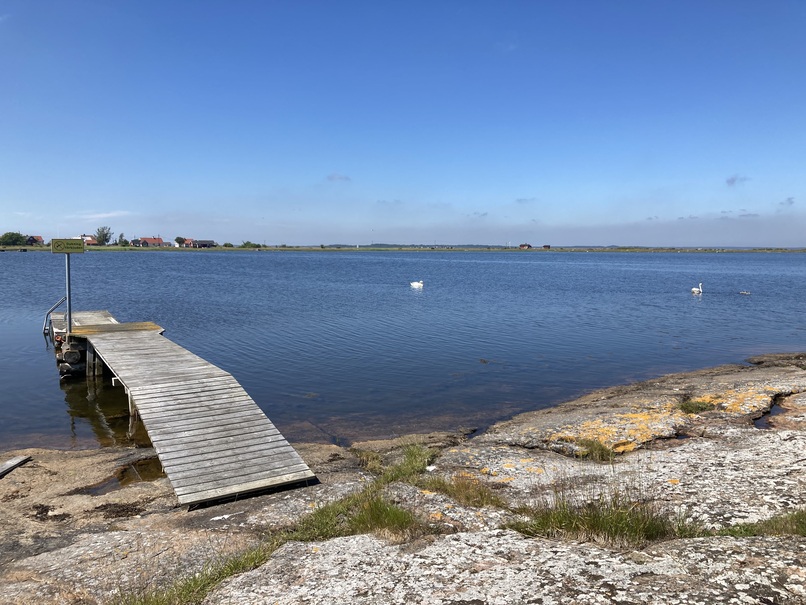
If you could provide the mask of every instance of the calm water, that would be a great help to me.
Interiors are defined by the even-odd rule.
[[[549,406],[595,388],[643,379],[665,373],[743,361],[753,354],[806,350],[806,254],[733,254],[534,252],[345,252],[156,252],[88,253],[71,257],[74,310],[109,309],[120,321],[153,321],[164,327],[166,336],[233,374],[290,441],[309,440],[344,443],[411,432],[486,426],[516,413]],[[0,252],[0,369],[4,386],[0,392],[0,450],[32,445],[83,447],[124,441],[127,424],[125,395],[108,381],[91,392],[83,381],[60,382],[53,357],[40,332],[45,311],[64,294],[64,256],[47,253]],[[703,281],[704,296],[692,297],[689,288]],[[424,279],[423,290],[410,289],[408,282]]]

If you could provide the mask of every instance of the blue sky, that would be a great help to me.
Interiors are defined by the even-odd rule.
[[[194,237],[222,242],[300,245],[385,243],[719,246],[806,246],[806,3],[801,0],[445,1],[326,1],[0,0],[0,230],[64,238],[108,226],[127,237]]]

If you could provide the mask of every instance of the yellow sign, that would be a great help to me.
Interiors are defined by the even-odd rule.
[[[52,253],[84,253],[84,239],[52,239],[51,241]]]

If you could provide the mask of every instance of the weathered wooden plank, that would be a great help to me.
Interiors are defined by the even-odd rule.
[[[160,460],[168,460],[172,463],[181,464],[184,459],[199,456],[212,456],[219,452],[227,452],[232,451],[236,448],[247,449],[256,445],[263,446],[278,442],[287,445],[288,443],[278,430],[274,435],[268,435],[264,432],[256,433],[236,439],[217,439],[213,441],[208,440],[194,444],[190,443],[186,444],[166,445],[160,451]]]
[[[196,491],[179,491],[175,488],[180,504],[192,504],[260,490],[284,485],[314,478],[313,474],[309,469],[243,483],[239,484],[237,490],[230,486],[217,487]]]
[[[25,463],[30,460],[31,460],[31,456],[18,456],[10,459],[0,465],[0,478],[4,477],[4,476]]]
[[[251,425],[260,426],[270,426],[270,422],[260,410],[255,407],[246,410],[242,409],[229,412],[205,416],[185,422],[180,421],[172,424],[176,435],[195,432],[207,425],[214,427],[220,427],[225,430],[229,427],[242,427]],[[154,420],[155,429],[165,424],[165,413],[156,414],[140,414],[145,423]]]
[[[122,323],[80,324],[74,327],[72,333],[73,335],[84,336],[94,334],[116,332],[125,332],[145,330],[154,331],[164,331],[162,327],[152,322],[132,322],[130,323]]]
[[[124,374],[125,370],[116,369],[115,374],[130,390],[146,384],[150,384],[163,378],[176,377],[172,373],[158,372],[141,374]],[[191,376],[185,372],[184,376],[202,380],[210,375],[201,371]]]
[[[250,423],[261,424],[262,411],[253,409],[244,409],[236,413],[227,413],[225,417],[221,413],[188,419],[177,419],[172,422],[169,415],[162,415],[157,418],[141,416],[155,436],[160,435],[174,435],[177,426],[181,426],[183,432],[204,430],[208,432],[216,427],[235,426],[243,426]]]
[[[269,479],[291,472],[299,472],[308,467],[302,462],[297,460],[296,464],[279,464],[272,468],[264,468],[253,465],[248,468],[235,465],[233,470],[241,482],[250,482],[262,479]],[[224,487],[232,484],[230,475],[217,476],[208,474],[199,476],[183,477],[171,477],[171,483],[175,491],[195,489],[211,489]]]
[[[171,464],[176,463],[182,463],[184,459],[191,457],[201,459],[226,453],[237,450],[241,447],[247,447],[251,444],[259,445],[272,443],[287,444],[284,437],[278,431],[268,435],[260,431],[255,431],[232,441],[228,441],[219,438],[212,442],[202,440],[179,442],[172,441],[160,443],[161,447],[154,446],[161,459]]]
[[[208,463],[208,465],[198,463],[194,460],[188,460],[184,462],[173,461],[172,468],[175,476],[190,477],[201,476],[220,475],[222,469],[232,469],[233,474],[249,474],[249,468],[265,469],[278,468],[292,464],[298,464],[302,461],[293,449],[282,444],[277,444],[274,448],[256,447],[241,449],[234,453],[229,452],[225,455],[197,459]],[[211,462],[215,462],[214,471],[212,467]]]
[[[194,388],[203,388],[211,392],[232,390],[242,392],[243,389],[230,375],[226,374],[219,377],[211,377],[204,381],[190,380],[186,380],[179,382],[167,382],[156,385],[151,385],[138,388],[131,393],[138,397],[146,397],[154,395],[167,395],[174,394],[181,395],[186,393]]]
[[[135,398],[135,403],[141,415],[156,419],[162,418],[167,415],[175,417],[177,425],[181,423],[180,418],[188,418],[199,417],[207,415],[219,415],[239,412],[246,408],[255,410],[255,402],[247,399],[240,398],[238,399],[228,399],[205,403],[200,399],[194,402],[178,403],[172,400],[154,401],[147,406],[140,406]],[[262,413],[258,408],[258,412]]]
[[[232,389],[207,391],[200,385],[195,385],[184,393],[172,392],[164,394],[152,393],[144,396],[130,390],[130,396],[144,408],[151,406],[159,406],[167,404],[178,407],[191,407],[195,405],[207,405],[212,407],[234,403],[245,398],[250,402],[254,403],[243,390]]]
[[[140,409],[146,409],[154,406],[158,407],[168,405],[182,408],[203,405],[213,409],[222,405],[234,405],[241,401],[247,401],[254,406],[254,402],[243,390],[232,389],[207,391],[200,385],[192,390],[182,394],[175,392],[162,395],[155,393],[144,396],[138,394],[130,393]]]
[[[259,465],[234,462],[230,464],[221,464],[207,468],[197,467],[188,469],[184,472],[174,470],[171,477],[171,485],[176,491],[204,490],[263,479],[268,479],[283,474],[305,470],[307,467],[302,460],[290,458],[276,460],[273,464],[265,464]]]
[[[178,450],[164,455],[166,460],[178,471],[191,467],[205,467],[209,461],[221,459],[225,463],[228,459],[248,455],[255,459],[268,459],[278,457],[288,457],[283,450],[287,450],[296,456],[296,452],[283,439],[281,435],[276,435],[273,441],[252,439],[236,448],[217,447],[211,448],[190,448],[186,450]]]
[[[156,439],[164,438],[173,441],[186,440],[198,437],[209,438],[213,431],[216,435],[227,436],[236,436],[247,432],[242,422],[231,422],[222,419],[219,422],[211,423],[207,426],[189,429],[178,428],[174,431],[164,432],[159,427],[155,430],[152,441]],[[273,425],[269,425],[267,420],[264,428],[260,424],[252,422],[248,430],[268,430],[270,426],[274,429]],[[147,420],[143,419],[147,429],[148,429]]]
[[[315,478],[311,470],[302,470],[271,477],[267,477],[239,484],[237,492],[230,486],[216,486],[209,489],[187,490],[173,488],[181,504],[193,504],[239,494],[243,494],[271,487],[275,487]]]
[[[240,430],[216,431],[215,433],[206,435],[202,432],[194,435],[166,435],[155,437],[151,442],[159,454],[164,450],[177,447],[194,447],[200,444],[212,444],[219,441],[229,440],[233,447],[237,447],[238,441],[242,439],[251,438],[256,435],[264,434],[269,435],[274,435],[277,431],[276,427],[269,428],[265,426],[250,425]]]
[[[222,414],[222,409],[220,405],[212,405],[200,403],[196,405],[189,405],[185,406],[171,405],[174,402],[168,402],[164,405],[154,404],[146,411],[150,422],[159,422],[164,419],[175,423],[179,423],[183,420],[191,420],[205,416],[218,415]],[[224,411],[227,413],[233,413],[249,409],[254,410],[254,402],[246,400],[228,402]],[[145,413],[138,403],[137,407],[141,414]]]
[[[214,438],[219,439],[234,438],[234,447],[237,446],[237,440],[261,433],[273,434],[277,429],[272,425],[256,424],[252,423],[239,429],[237,426],[231,426],[217,430],[213,433],[205,433],[205,431],[191,431],[186,434],[155,431],[155,435],[151,442],[158,451],[162,448],[178,445],[186,445],[197,444],[201,442],[210,442]]]

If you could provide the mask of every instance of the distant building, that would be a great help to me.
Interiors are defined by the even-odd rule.
[[[35,236],[28,236],[26,241],[26,245],[30,246],[39,245],[44,245],[44,241],[42,237],[42,236],[37,235]]]
[[[519,249],[523,250],[527,250],[532,248],[532,245],[528,244],[529,243],[524,243],[519,245]]]
[[[97,241],[93,235],[82,234],[80,237],[84,242],[85,246],[98,246],[98,242]]]
[[[171,244],[164,242],[161,237],[152,237],[148,238],[135,238],[130,241],[130,245],[136,247],[162,247],[171,246]]]
[[[214,240],[192,240],[192,244],[191,247],[196,248],[212,248],[218,246]]]
[[[546,250],[548,250],[552,247],[549,245],[543,245],[542,248]]]

